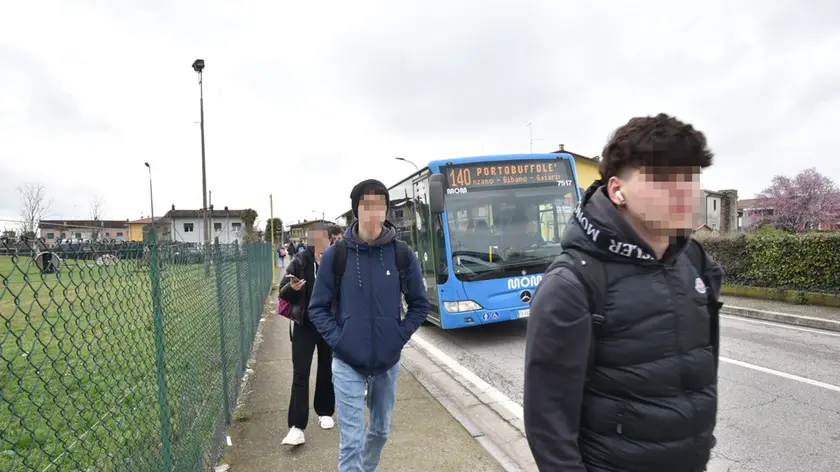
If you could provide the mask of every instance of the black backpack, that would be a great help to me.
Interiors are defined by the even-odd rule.
[[[600,337],[600,327],[605,322],[604,311],[604,303],[606,296],[606,265],[596,258],[577,250],[571,249],[565,249],[561,255],[548,267],[546,273],[558,267],[566,267],[575,275],[582,284],[587,293],[589,309],[593,319],[593,340],[590,344],[590,350],[589,363],[591,364],[594,358],[595,341]],[[723,304],[716,298],[706,277],[706,257],[705,250],[699,242],[692,239],[686,249],[686,253],[707,287],[708,302],[707,307],[710,317],[710,337],[713,349],[716,369],[718,364],[719,350],[719,312]]]
[[[333,257],[334,287],[332,304],[335,317],[339,316],[339,311],[340,290],[341,280],[345,271],[347,259],[347,242],[343,239],[335,243],[335,253]],[[412,252],[408,244],[401,240],[395,238],[394,243],[396,247],[396,264],[399,272],[400,286],[402,294],[405,295],[408,291],[405,281],[405,277],[410,263],[411,253]]]

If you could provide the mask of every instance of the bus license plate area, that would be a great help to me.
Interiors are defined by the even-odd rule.
[[[518,317],[519,319],[524,318],[526,318],[530,316],[530,309],[524,309],[522,310],[518,310]]]

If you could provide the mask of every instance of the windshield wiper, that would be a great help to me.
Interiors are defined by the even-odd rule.
[[[523,269],[538,266],[547,263],[546,258],[547,256],[538,257],[530,256],[530,257],[501,263],[499,266],[491,270],[477,274],[469,279],[471,281],[475,281],[488,279],[495,275],[501,274],[507,271],[517,269]]]

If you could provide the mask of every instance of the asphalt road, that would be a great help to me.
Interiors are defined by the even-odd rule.
[[[708,472],[827,472],[840,470],[840,334],[793,328],[727,316],[722,319],[722,359],[719,384],[720,405],[716,432],[718,443]],[[527,320],[466,329],[445,331],[430,325],[422,326],[418,334],[481,378],[521,405],[523,380],[524,342]]]

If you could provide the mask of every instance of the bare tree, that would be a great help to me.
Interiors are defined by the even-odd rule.
[[[49,210],[52,202],[48,200],[45,187],[39,183],[28,183],[18,189],[21,199],[22,207],[20,215],[22,220],[21,227],[22,236],[34,237],[35,233],[40,221],[49,215]]]
[[[101,197],[98,196],[93,198],[90,202],[89,209],[90,218],[93,223],[94,228],[91,232],[92,234],[92,240],[94,241],[98,240],[100,233],[100,223],[97,223],[102,220],[104,209],[104,204]]]

